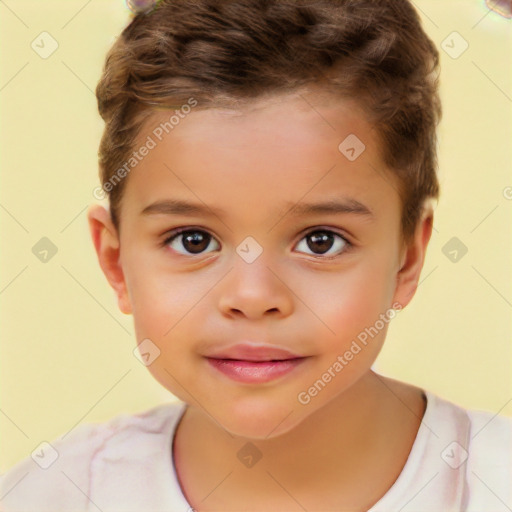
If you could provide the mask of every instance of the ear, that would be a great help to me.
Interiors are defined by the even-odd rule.
[[[395,292],[393,300],[399,303],[403,309],[412,299],[417,289],[419,280],[424,263],[427,247],[432,234],[433,222],[433,209],[429,204],[425,209],[416,229],[414,237],[410,244],[402,249],[401,258],[401,264],[397,276]]]
[[[87,215],[90,231],[93,242],[98,258],[100,266],[108,281],[116,293],[118,300],[119,309],[126,314],[132,313],[132,308],[130,303],[123,271],[120,261],[120,244],[119,237],[111,218],[110,212],[100,205],[92,205],[89,209]]]

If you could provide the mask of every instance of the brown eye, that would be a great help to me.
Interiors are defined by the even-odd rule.
[[[203,254],[213,240],[220,247],[217,241],[207,232],[195,229],[193,230],[183,230],[177,233],[172,234],[165,242],[165,245],[169,245],[174,251],[184,255],[194,255]]]
[[[301,252],[307,252],[307,250],[311,251],[313,255],[323,255],[328,253],[331,249],[335,249],[329,256],[334,256],[345,251],[351,244],[341,235],[329,230],[317,230],[309,233],[297,244],[297,248],[299,248]]]

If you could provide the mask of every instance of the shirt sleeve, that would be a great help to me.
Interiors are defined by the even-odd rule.
[[[112,425],[91,423],[78,426],[66,435],[49,442],[44,442],[28,457],[18,463],[0,477],[0,512],[60,512],[97,510],[89,496],[91,476],[90,471],[92,460],[115,431]]]
[[[484,510],[499,512],[510,512],[512,505],[512,418],[507,417],[493,416],[476,411],[471,411],[470,455],[467,467],[467,476],[469,491],[469,504],[466,512],[478,512]]]

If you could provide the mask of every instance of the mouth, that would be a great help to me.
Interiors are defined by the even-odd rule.
[[[266,343],[257,343],[245,341],[230,345],[213,352],[206,354],[206,359],[217,375],[220,374],[236,382],[250,384],[259,384],[272,381],[281,378],[289,374],[304,363],[310,357],[294,353],[290,349]]]
[[[253,384],[269,382],[285,376],[303,364],[309,357],[295,357],[286,359],[248,360],[225,358],[218,358],[208,357],[207,360],[211,367],[225,376],[237,382]]]
[[[288,349],[272,345],[262,344],[257,344],[245,342],[236,344],[212,353],[207,354],[206,356],[214,359],[231,360],[254,362],[265,362],[290,360],[302,357],[301,355],[294,353]]]

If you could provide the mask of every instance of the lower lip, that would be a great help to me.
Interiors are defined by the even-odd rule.
[[[304,362],[306,358],[298,358],[280,361],[266,361],[258,362],[238,360],[206,358],[211,366],[233,380],[246,383],[263,383],[271,381],[288,374]]]

